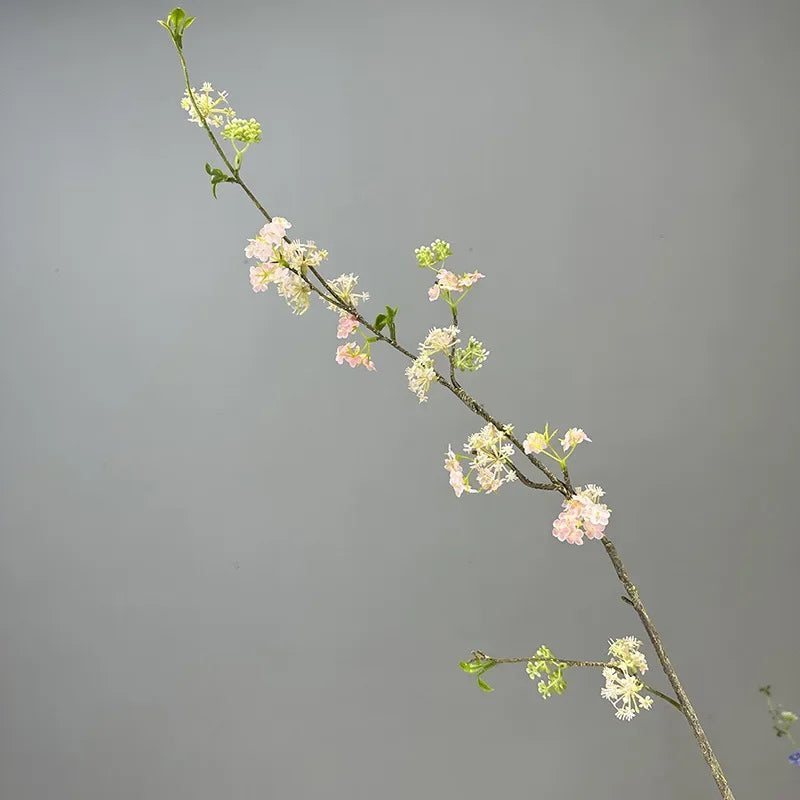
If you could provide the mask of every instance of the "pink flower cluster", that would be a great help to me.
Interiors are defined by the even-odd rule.
[[[353,331],[359,327],[359,323],[355,316],[347,313],[342,313],[339,319],[337,330],[337,338],[342,339],[346,339]]]
[[[437,273],[437,279],[435,284],[428,290],[428,294],[430,301],[435,301],[440,295],[441,290],[446,290],[452,292],[459,292],[471,287],[481,278],[486,276],[476,271],[472,273],[466,273],[459,276],[445,269],[440,269]]]
[[[260,230],[256,239],[250,239],[245,251],[247,258],[256,258],[260,263],[250,268],[250,282],[254,292],[265,292],[272,283],[277,285],[279,294],[284,297],[295,314],[302,314],[309,308],[310,288],[295,271],[286,267],[281,264],[283,238],[287,229],[291,228],[291,223],[283,217],[275,217]],[[308,250],[308,245],[292,244],[293,252]]]
[[[592,440],[588,437],[583,429],[577,428],[572,428],[567,431],[565,437],[560,441],[563,451],[565,452],[571,448],[574,448],[578,444],[585,441],[591,442]]]
[[[250,282],[254,292],[259,292],[266,291],[271,283],[276,283],[289,271],[274,262],[266,262],[250,267]]]
[[[259,232],[256,239],[250,239],[245,251],[246,258],[255,258],[260,261],[265,262],[274,261],[273,247],[280,245],[287,230],[292,227],[289,221],[281,217],[274,217],[272,221],[263,226]]]
[[[363,364],[367,370],[375,371],[376,367],[371,360],[368,353],[362,352],[360,346],[353,342],[348,342],[337,347],[336,361],[339,365],[346,361],[352,368]]]
[[[449,445],[446,455],[445,468],[448,472],[450,477],[449,482],[457,497],[461,496],[465,490],[470,493],[478,492],[470,486],[468,481],[463,474],[463,469],[459,462],[459,457],[452,451],[452,447]]]
[[[570,498],[563,501],[563,510],[553,524],[553,535],[561,541],[565,541],[572,544],[582,545],[584,533],[588,539],[599,539],[603,537],[605,528],[608,524],[611,511],[606,505],[596,502],[604,492],[598,487],[590,485]]]

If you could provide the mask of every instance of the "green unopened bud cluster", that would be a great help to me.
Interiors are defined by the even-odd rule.
[[[235,118],[226,124],[222,132],[222,136],[233,141],[237,141],[249,144],[257,143],[261,141],[261,124],[254,119],[247,120]]]
[[[556,660],[553,653],[543,644],[536,652],[535,659],[528,662],[526,669],[531,679],[543,678],[538,682],[538,690],[544,699],[549,698],[552,693],[562,695],[566,688],[566,682],[563,676],[563,671],[568,665]]]
[[[437,263],[442,262],[447,258],[453,254],[449,243],[437,238],[429,247],[425,246],[416,249],[415,254],[419,267],[431,267]]]
[[[478,370],[486,360],[490,351],[486,350],[480,341],[471,336],[466,348],[456,348],[453,358],[456,369],[473,372]]]

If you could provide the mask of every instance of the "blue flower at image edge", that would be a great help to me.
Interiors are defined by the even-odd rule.
[[[791,763],[795,765],[800,765],[800,749],[788,756]]]

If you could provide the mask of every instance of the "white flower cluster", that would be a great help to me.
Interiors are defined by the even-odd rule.
[[[614,666],[605,667],[602,674],[606,681],[605,687],[601,688],[601,696],[610,701],[616,710],[615,716],[619,719],[629,721],[638,713],[652,707],[653,701],[649,695],[641,695],[646,686],[638,679],[637,675],[646,672],[648,668],[645,656],[639,650],[642,642],[631,636],[609,641],[609,653],[612,657]]]
[[[437,380],[433,364],[433,357],[438,353],[450,354],[449,352],[459,341],[457,337],[459,330],[456,326],[450,326],[443,328],[432,328],[424,340],[419,346],[420,356],[404,371],[408,381],[409,390],[416,394],[420,403],[427,401],[431,383]]]
[[[481,491],[488,493],[495,492],[502,484],[515,481],[518,477],[512,466],[511,458],[514,451],[513,445],[507,442],[506,433],[496,428],[491,422],[479,431],[471,435],[463,449],[469,454],[470,464],[470,471],[464,476],[460,461],[469,457],[454,454],[450,446],[446,455],[445,468],[450,474],[450,484],[459,498],[465,491],[472,494]],[[469,481],[470,475],[475,470],[480,489],[472,488]]]

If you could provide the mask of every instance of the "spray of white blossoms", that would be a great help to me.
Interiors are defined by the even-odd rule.
[[[416,394],[420,402],[426,402],[431,383],[436,380],[433,358],[437,353],[449,354],[456,344],[460,341],[457,337],[459,330],[454,325],[444,328],[432,328],[424,340],[419,346],[420,355],[405,371],[410,390]]]
[[[507,440],[506,434],[490,422],[479,431],[471,435],[464,445],[464,450],[470,455],[466,456],[456,455],[449,445],[444,466],[450,476],[450,484],[458,498],[465,492],[472,493],[482,492],[489,493],[496,492],[502,484],[515,481],[518,477],[511,462],[514,448]],[[470,484],[470,476],[474,471],[480,488],[475,490]],[[469,460],[469,471],[464,475],[460,460]]]
[[[650,696],[642,694],[646,687],[636,676],[647,671],[648,667],[645,656],[639,651],[642,643],[631,635],[617,640],[610,640],[609,653],[612,657],[612,666],[605,667],[602,674],[606,681],[605,687],[601,688],[601,696],[611,702],[615,709],[615,715],[618,719],[629,721],[638,713],[652,707],[653,701]]]
[[[209,82],[204,82],[200,90],[192,87],[190,98],[188,89],[184,91],[184,96],[180,102],[181,107],[189,113],[189,121],[194,123],[203,128],[203,121],[213,127],[218,128],[227,121],[235,118],[235,111],[228,105],[227,91],[216,91]],[[217,94],[216,99],[212,99],[212,94]],[[194,100],[194,104],[192,103],[191,96]]]

